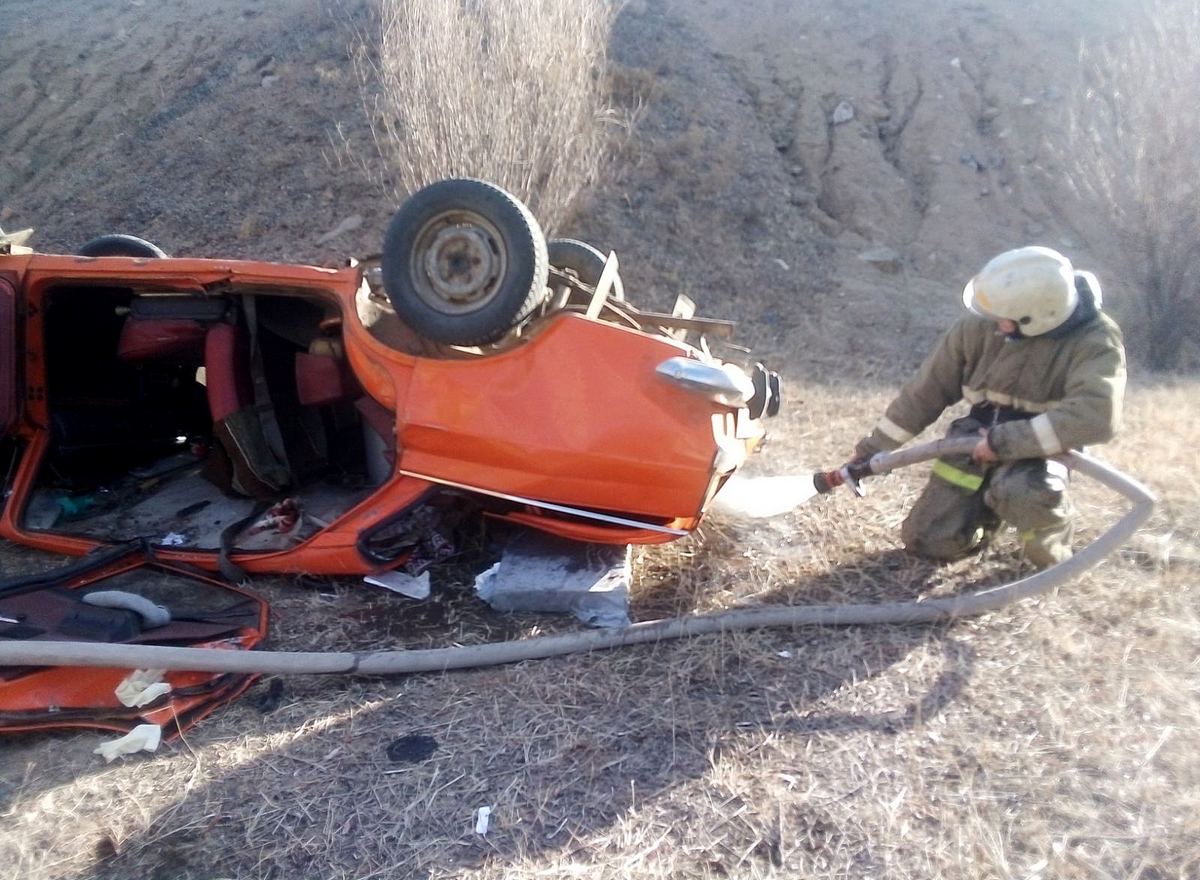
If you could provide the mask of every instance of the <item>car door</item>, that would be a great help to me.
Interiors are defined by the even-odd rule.
[[[267,637],[268,608],[264,599],[195,570],[156,560],[136,541],[98,551],[55,570],[0,577],[0,645],[66,643],[152,645],[250,651]],[[148,674],[130,669],[9,664],[0,667],[0,734],[67,727],[91,727],[126,733],[143,722],[163,726],[162,737],[170,739],[216,708],[240,696],[257,675],[182,671],[150,674],[149,682],[166,684],[148,703],[122,700],[122,685],[133,687]]]

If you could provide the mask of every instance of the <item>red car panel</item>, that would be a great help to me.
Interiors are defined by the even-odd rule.
[[[11,428],[18,415],[17,382],[16,320],[16,295],[12,283],[0,277],[0,432],[5,432]]]

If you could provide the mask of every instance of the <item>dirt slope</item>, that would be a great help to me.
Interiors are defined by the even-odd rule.
[[[821,372],[839,371],[845,359],[913,359],[910,338],[928,339],[953,307],[951,292],[993,252],[1034,240],[1072,249],[1060,217],[1062,195],[1032,181],[1043,136],[1069,86],[1079,37],[1095,35],[1118,20],[1079,0],[1040,10],[1033,25],[1021,2],[792,3],[778,0],[631,3],[619,21],[613,48],[618,89],[645,104],[636,136],[571,231],[619,251],[634,291],[661,305],[683,289],[708,311],[746,321],[745,339],[776,358],[800,344]],[[369,21],[361,2],[215,0],[194,8],[125,0],[12,2],[6,5],[12,38],[0,45],[6,99],[0,107],[0,225],[37,227],[40,247],[67,251],[96,234],[117,230],[148,236],[175,254],[250,256],[324,262],[375,251],[390,209],[333,146],[339,129],[363,150],[367,144],[347,48]],[[901,274],[884,274],[858,257],[883,246],[895,250]],[[362,225],[326,241],[321,237],[352,216]],[[1130,3],[1114,0],[1104,8],[1118,12]],[[834,123],[840,104],[853,118]]]
[[[1091,4],[1071,1],[1031,13],[1019,2],[835,2],[818,4],[763,0],[741,4],[700,0],[649,6],[641,17],[631,16],[624,32],[636,48],[641,38],[659,52],[632,53],[618,42],[618,59],[656,72],[659,93],[688,107],[687,120],[671,127],[652,101],[645,119],[661,170],[656,186],[703,210],[687,220],[702,250],[686,249],[708,269],[734,263],[741,289],[752,288],[763,304],[759,321],[777,320],[824,374],[844,375],[845,359],[907,363],[957,306],[955,292],[993,254],[1010,247],[1039,242],[1064,249],[1105,275],[1113,266],[1084,248],[1045,143],[1060,138],[1065,98],[1074,86],[1080,40],[1109,37],[1133,3]],[[861,259],[885,249],[878,264]]]
[[[98,234],[124,229],[161,242],[173,254],[333,259],[337,249],[315,247],[313,240],[355,210],[365,191],[352,180],[335,175],[322,158],[334,126],[358,112],[346,58],[357,10],[316,2],[254,3],[223,0],[196,5],[145,3],[134,0],[23,2],[6,3],[6,25],[13,36],[0,47],[0,71],[8,91],[0,115],[5,162],[0,174],[0,213],[4,226],[35,225],[38,245],[48,250],[69,249]]]
[[[1042,159],[1042,141],[1054,132],[1063,100],[1071,86],[1080,40],[1104,35],[1104,16],[1120,11],[1121,4],[1063,3],[1031,15],[1027,4],[1014,3],[900,2],[837,2],[825,4],[753,3],[739,10],[727,4],[703,1],[692,21],[711,45],[715,58],[738,77],[762,127],[770,133],[782,159],[812,196],[826,229],[848,245],[887,245],[899,250],[917,274],[933,277],[961,274],[1002,248],[1034,241],[1062,244],[1063,232],[1055,227],[1054,203],[1062,194],[1031,183],[1030,172]],[[681,16],[689,4],[676,5]]]

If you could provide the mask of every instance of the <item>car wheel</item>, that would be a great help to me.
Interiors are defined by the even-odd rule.
[[[547,242],[549,264],[556,269],[572,271],[583,283],[594,286],[598,283],[606,262],[605,256],[596,248],[584,242],[571,239],[552,239]]]
[[[583,283],[593,287],[598,285],[608,258],[596,248],[584,242],[572,239],[551,239],[548,243],[548,255],[550,266],[557,270],[571,272]],[[623,289],[619,276],[614,280],[612,291],[616,299],[623,299]]]
[[[135,236],[123,234],[110,234],[94,238],[78,249],[78,255],[88,257],[98,257],[115,256],[145,258],[166,258],[167,254],[161,248],[146,240]]]
[[[542,230],[526,206],[507,192],[491,184],[473,179],[449,179],[432,184],[412,195],[394,215],[385,234],[381,264],[383,285],[399,317],[419,334],[437,342],[455,345],[478,345],[496,341],[535,310],[546,296],[547,248]]]

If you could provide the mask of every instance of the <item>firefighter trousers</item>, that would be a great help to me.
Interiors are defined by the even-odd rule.
[[[1025,555],[1037,568],[1044,568],[1070,557],[1074,526],[1074,509],[1068,495],[1068,471],[1061,463],[1042,459],[1026,459],[994,465],[980,465],[967,456],[956,456],[934,462],[933,474],[902,525],[902,537],[906,547],[918,555],[937,560],[955,560],[985,547],[1004,522],[1017,528]],[[947,436],[975,435],[984,426],[968,416],[953,423]]]

